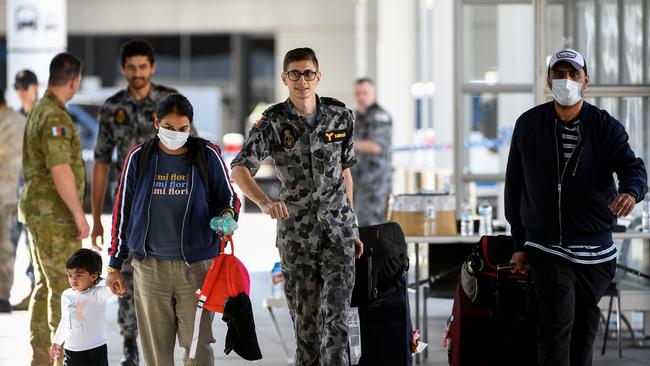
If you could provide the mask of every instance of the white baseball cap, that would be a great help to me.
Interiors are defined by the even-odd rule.
[[[550,60],[549,65],[549,69],[551,69],[559,62],[567,62],[573,66],[577,70],[581,69],[585,69],[585,62],[583,56],[577,51],[573,49],[569,48],[565,48],[553,54]]]

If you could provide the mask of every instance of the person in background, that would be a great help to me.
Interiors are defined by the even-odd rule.
[[[210,366],[214,364],[212,326],[212,312],[203,312],[200,322],[200,329],[195,363],[188,359],[195,324],[194,319],[198,301],[195,292],[201,286],[214,258],[219,254],[221,235],[210,229],[210,219],[215,216],[238,218],[240,203],[230,181],[228,171],[221,157],[219,148],[201,139],[189,136],[193,115],[193,107],[182,94],[171,94],[162,99],[158,106],[154,125],[158,132],[154,138],[133,148],[126,157],[113,212],[113,223],[107,284],[115,294],[122,296],[128,290],[121,272],[122,265],[132,252],[133,256],[135,303],[144,363],[150,365],[173,365],[176,337],[184,351],[184,363]]]
[[[38,81],[36,75],[28,68],[17,73],[15,77],[14,89],[20,101],[21,105],[19,113],[26,118],[38,98]],[[19,219],[20,215],[16,212],[14,223],[11,232],[11,240],[16,251],[21,237],[24,233],[24,236],[26,245],[29,253],[29,245],[28,234],[23,223]],[[29,264],[26,270],[26,274],[30,280],[31,284],[30,294],[25,297],[22,301],[17,304],[12,306],[12,310],[28,310],[28,306],[35,283],[33,260],[29,254]],[[22,170],[19,174],[17,195],[24,186]],[[17,154],[19,157],[22,153],[22,148]]]
[[[357,216],[359,226],[367,226],[385,222],[385,211],[388,197],[392,187],[392,156],[391,152],[392,138],[392,118],[376,101],[376,89],[373,81],[368,78],[360,78],[354,82],[354,94],[356,103],[354,141],[354,149],[357,156],[358,162],[351,170],[354,186],[355,211]]]
[[[7,106],[4,96],[4,90],[0,90],[0,313],[9,313],[12,309],[9,300],[14,278],[14,270],[16,247],[12,240],[11,234],[17,221],[18,185],[22,160],[22,138],[26,119],[20,114]]]

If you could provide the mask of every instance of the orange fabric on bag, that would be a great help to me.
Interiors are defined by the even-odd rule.
[[[234,247],[231,237],[222,239],[220,246],[220,255],[214,258],[211,267],[208,272],[201,288],[196,291],[196,295],[199,299],[202,295],[206,297],[204,308],[214,312],[223,313],[225,301],[231,297],[236,297],[239,293],[244,292],[249,296],[250,286],[250,279],[248,271],[240,260],[234,256]],[[225,241],[229,241],[231,245],[231,254],[225,254]]]

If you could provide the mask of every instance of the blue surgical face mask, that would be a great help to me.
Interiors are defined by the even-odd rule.
[[[157,135],[164,146],[171,150],[176,150],[182,147],[186,142],[189,136],[189,132],[181,132],[170,130],[163,128],[159,128]]]
[[[584,85],[583,83],[579,83],[569,79],[553,79],[551,91],[556,102],[564,106],[572,106],[578,103],[582,98],[582,92]]]

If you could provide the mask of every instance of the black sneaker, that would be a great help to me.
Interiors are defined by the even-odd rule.
[[[11,305],[9,301],[5,299],[0,299],[0,313],[11,313]]]
[[[135,339],[125,338],[123,345],[123,353],[124,357],[121,361],[121,366],[139,366],[139,356],[137,343]]]

